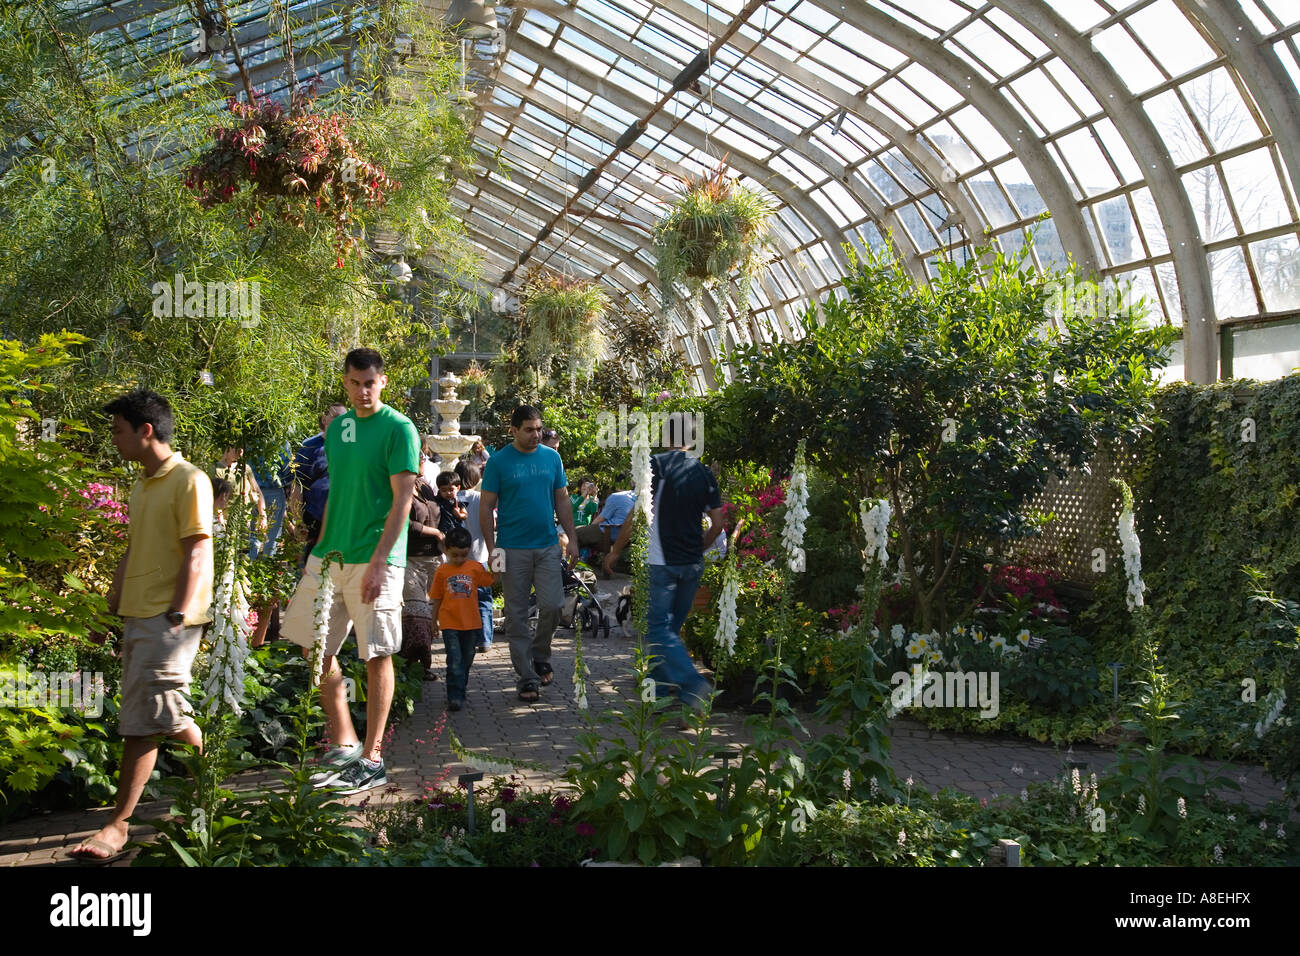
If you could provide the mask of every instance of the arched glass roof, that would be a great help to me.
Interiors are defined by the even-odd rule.
[[[1046,212],[1032,254],[1044,266],[1072,260],[1149,298],[1157,319],[1183,328],[1182,375],[1203,382],[1220,375],[1221,329],[1251,348],[1264,342],[1285,361],[1300,365],[1300,224],[1294,184],[1300,171],[1300,4],[1292,0],[719,0],[525,0],[496,6],[499,35],[465,42],[479,163],[455,188],[455,201],[484,259],[487,285],[510,287],[534,263],[596,278],[657,309],[651,230],[685,175],[702,173],[725,156],[733,171],[776,201],[774,260],[754,289],[751,315],[703,315],[694,339],[676,322],[673,331],[704,387],[714,383],[706,360],[728,342],[764,341],[790,335],[794,312],[834,288],[846,262],[842,246],[891,244],[917,277],[931,272],[936,255],[965,256],[978,244],[1014,249]],[[161,0],[87,4],[87,22],[141,39],[195,17],[192,7]],[[265,50],[265,3],[227,4],[241,50],[266,78],[281,68]],[[299,65],[303,73],[346,70],[342,18],[320,24],[339,36],[337,57]],[[444,14],[446,0],[424,0],[431,17]],[[331,5],[303,2],[292,7],[299,16]],[[364,18],[361,4],[339,8]]]

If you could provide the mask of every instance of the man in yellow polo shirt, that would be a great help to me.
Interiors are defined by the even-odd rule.
[[[202,736],[188,713],[184,695],[190,690],[191,670],[211,604],[213,583],[212,488],[209,477],[169,447],[174,427],[171,405],[158,394],[140,389],[120,397],[102,408],[112,419],[112,440],[124,460],[140,462],[144,474],[134,483],[129,500],[129,546],[115,574],[108,600],[110,609],[123,617],[120,731],[124,741],[117,805],[111,820],[99,831],[70,852],[71,857],[100,864],[119,855],[128,837],[128,823],[155,765],[159,740],[167,736],[201,748]]]

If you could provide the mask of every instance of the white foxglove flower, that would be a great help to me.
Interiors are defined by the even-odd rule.
[[[898,836],[898,846],[901,847],[905,846],[907,838],[907,835],[905,829],[900,829]]]
[[[1255,724],[1254,730],[1257,738],[1262,738],[1267,731],[1277,722],[1285,705],[1286,697],[1284,688],[1278,687],[1270,691],[1262,703],[1269,705],[1264,717]]]
[[[649,526],[653,515],[653,501],[651,457],[648,443],[641,441],[643,434],[638,432],[637,439],[633,445],[631,454],[633,483],[636,494],[636,508],[640,510]]]
[[[889,557],[887,550],[888,536],[888,526],[891,515],[891,509],[888,499],[880,499],[871,503],[867,498],[860,501],[860,517],[866,538],[865,558],[868,562],[877,561],[882,568],[888,565]]]
[[[319,685],[328,631],[328,627],[334,601],[334,586],[330,573],[330,561],[325,559],[321,566],[319,587],[313,603],[314,640],[311,659],[311,686],[315,687]]]
[[[1286,834],[1283,823],[1278,823],[1276,831],[1276,837],[1279,839],[1284,839],[1286,836]]]
[[[880,788],[877,779],[873,776],[870,781],[869,790],[871,797],[875,798],[879,796]]]
[[[845,791],[847,792],[851,791],[852,784],[851,773],[849,769],[845,768],[842,774],[842,785]]]
[[[1145,794],[1140,794],[1138,801],[1138,813],[1145,816],[1146,808]]]
[[[588,710],[586,687],[586,681],[587,667],[579,652],[575,657],[574,671],[573,676],[574,692],[577,704],[578,710]]]
[[[1118,522],[1118,535],[1122,545],[1125,570],[1128,581],[1127,592],[1127,604],[1130,611],[1144,605],[1144,596],[1145,586],[1141,578],[1141,563],[1140,542],[1135,530],[1132,494],[1126,483],[1118,479],[1112,479],[1120,486],[1124,501],[1123,509]]]
[[[246,579],[240,566],[238,549],[232,544],[227,546],[220,579],[214,591],[211,632],[213,644],[208,673],[203,686],[208,713],[214,713],[223,702],[229,705],[236,716],[241,715],[244,696],[244,665],[249,653],[248,639],[254,628],[251,622]]]
[[[1219,863],[1223,862],[1223,850],[1221,846],[1216,844],[1213,849],[1213,857],[1215,862]]]
[[[719,620],[714,639],[724,658],[730,656],[734,651],[737,634],[737,620],[736,607],[739,588],[739,576],[734,560],[730,560],[725,568],[722,592],[719,599]]]
[[[805,460],[804,443],[801,439],[797,448],[792,473],[786,493],[786,518],[782,536],[782,541],[788,556],[787,563],[790,571],[801,572],[806,569],[806,556],[802,546],[808,514],[808,492]]]
[[[1187,811],[1185,799],[1182,797],[1177,798],[1177,809],[1180,818],[1185,819],[1187,818]]]
[[[1027,788],[1023,788],[1020,795],[1022,802],[1027,802],[1029,798]]]

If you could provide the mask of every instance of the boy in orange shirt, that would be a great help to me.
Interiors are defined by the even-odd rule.
[[[478,601],[477,587],[491,587],[495,577],[479,563],[468,558],[472,541],[470,532],[462,526],[446,533],[444,544],[446,562],[437,568],[429,592],[434,620],[441,629],[447,658],[447,680],[448,710],[457,712],[464,704],[469,670],[475,655],[477,645],[483,640],[482,623]]]

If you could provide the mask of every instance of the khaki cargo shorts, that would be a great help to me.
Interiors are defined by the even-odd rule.
[[[334,587],[334,599],[328,616],[325,656],[336,656],[351,627],[355,625],[359,656],[362,660],[390,656],[400,651],[402,638],[401,619],[402,599],[405,568],[386,565],[380,593],[372,605],[361,601],[361,585],[367,564],[344,564],[341,569],[336,564],[331,566],[330,577]],[[314,603],[320,587],[321,558],[311,555],[281,621],[281,633],[284,638],[305,648],[310,648],[315,641]]]
[[[165,613],[149,618],[124,617],[122,648],[121,710],[119,717],[119,733],[124,737],[145,737],[174,734],[185,730],[192,722],[185,695],[190,689],[192,666],[199,648],[204,625],[174,627],[167,622]]]

